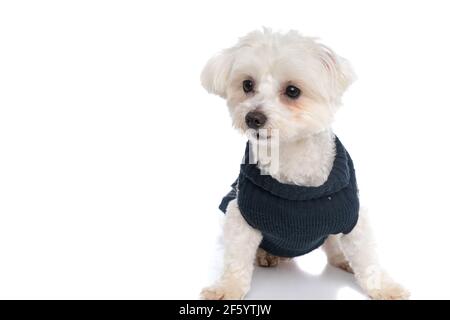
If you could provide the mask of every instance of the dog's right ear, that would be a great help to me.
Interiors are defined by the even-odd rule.
[[[203,86],[209,93],[213,93],[223,98],[226,98],[226,91],[229,79],[230,73],[234,60],[234,55],[232,49],[226,49],[213,57],[208,61],[201,74],[201,82]]]

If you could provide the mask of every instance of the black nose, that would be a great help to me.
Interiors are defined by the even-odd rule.
[[[252,129],[258,129],[262,127],[263,127],[267,120],[267,117],[262,113],[258,111],[251,111],[253,112],[249,112],[245,117],[245,121],[248,127]]]

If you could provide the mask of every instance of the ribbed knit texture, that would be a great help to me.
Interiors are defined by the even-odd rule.
[[[241,166],[239,177],[232,186],[232,190],[223,198],[219,208],[225,213],[229,202],[237,197],[239,209],[249,225],[262,232],[263,238],[260,247],[273,255],[285,257],[293,257],[305,254],[319,247],[330,234],[348,233],[354,228],[358,219],[359,203],[357,186],[353,164],[350,156],[336,136],[335,140],[336,155],[331,172],[327,180],[323,185],[316,187],[307,187],[280,183],[269,175],[262,175],[256,164],[249,164],[249,146],[247,142],[244,162]]]

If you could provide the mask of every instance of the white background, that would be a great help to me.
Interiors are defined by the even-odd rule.
[[[352,62],[359,78],[345,96],[345,102],[334,127],[355,161],[363,203],[369,207],[384,266],[412,292],[413,299],[450,298],[449,248],[450,212],[449,196],[450,166],[449,144],[450,4],[445,1],[224,1],[3,1],[0,5],[0,298],[79,298],[196,299],[201,288],[216,278],[220,265],[219,233],[222,214],[216,207],[237,175],[245,140],[232,130],[225,104],[220,98],[207,94],[199,84],[199,75],[206,60],[217,51],[233,44],[238,37],[263,25],[278,30],[296,29],[307,35],[316,36]],[[364,299],[351,276],[328,266],[320,250],[275,270],[257,269],[249,298],[322,299]]]

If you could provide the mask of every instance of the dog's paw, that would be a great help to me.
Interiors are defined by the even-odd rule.
[[[405,300],[409,299],[410,295],[409,291],[399,284],[394,281],[384,272],[375,273],[364,279],[362,284],[370,298],[377,300]]]
[[[258,249],[256,257],[256,261],[259,266],[262,267],[276,267],[279,263],[281,259],[280,257],[269,254],[269,253],[262,249]]]
[[[384,283],[380,288],[375,288],[368,291],[368,295],[375,300],[405,300],[409,299],[410,295],[409,291],[399,284],[393,282]]]
[[[200,295],[201,299],[206,300],[239,300],[243,299],[245,295],[247,290],[245,290],[238,286],[219,284],[217,284],[203,289]]]

